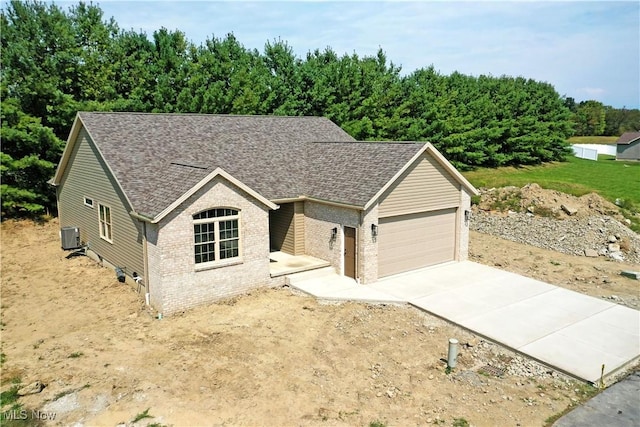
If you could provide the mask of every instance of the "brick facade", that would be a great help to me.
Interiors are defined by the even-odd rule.
[[[307,255],[322,259],[330,262],[338,274],[342,274],[343,267],[342,262],[343,244],[343,238],[341,230],[342,226],[358,227],[359,219],[357,211],[313,202],[306,201],[304,206],[305,218],[305,238]],[[335,240],[331,240],[332,228],[337,228],[338,232]]]
[[[357,278],[362,284],[371,283],[377,280],[377,243],[371,236],[371,223],[377,224],[377,205],[365,212],[353,209],[315,202],[306,201],[304,209],[305,215],[305,238],[307,254],[330,262],[338,274],[344,274],[343,254],[344,250],[344,226],[356,228],[356,271]],[[335,241],[331,240],[332,228],[337,228],[338,232]]]
[[[232,184],[219,177],[195,194],[158,224],[147,224],[147,234],[148,278],[150,286],[150,302],[157,309],[166,315],[223,298],[240,294],[260,286],[280,286],[284,284],[283,277],[271,278],[269,272],[269,231],[268,208]],[[378,203],[364,211],[315,202],[304,201],[304,234],[306,254],[330,262],[338,274],[343,274],[344,226],[356,228],[357,254],[357,280],[364,285],[376,282],[378,278],[378,244],[371,225],[378,225]],[[240,210],[241,248],[241,260],[230,265],[198,271],[194,259],[193,225],[192,214],[216,207],[228,207]],[[458,241],[456,247],[456,260],[467,260],[469,227],[464,218],[464,211],[470,209],[470,195],[461,189],[461,205],[458,211]],[[335,240],[331,240],[332,228],[337,228],[338,232]]]
[[[150,300],[153,306],[164,314],[169,314],[220,299],[243,293],[254,288],[271,284],[269,272],[269,249],[268,208],[240,189],[218,176],[202,189],[194,194],[157,225],[148,227],[147,236],[147,249],[149,269]],[[240,246],[240,258],[228,265],[201,270],[197,269],[194,258],[193,214],[216,207],[232,208],[239,210]]]
[[[461,196],[460,206],[458,210],[458,221],[457,228],[458,228],[456,249],[457,247],[456,260],[459,261],[465,261],[468,259],[469,243],[469,223],[465,219],[465,211],[470,211],[471,197],[469,193],[463,187],[460,191],[460,198]]]
[[[378,225],[378,204],[374,204],[371,208],[363,213],[363,223],[359,236],[361,237],[358,241],[359,251],[362,255],[360,259],[359,267],[361,272],[360,281],[364,284],[369,284],[377,281],[378,277],[378,248],[377,237],[373,237],[372,224]]]

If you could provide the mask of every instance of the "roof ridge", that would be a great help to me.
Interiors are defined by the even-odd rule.
[[[356,140],[354,141],[311,141],[311,143],[316,144],[376,144],[397,144],[402,145],[415,144],[419,144],[423,145],[429,143],[429,141],[381,141],[383,140],[369,141]]]
[[[324,116],[313,116],[309,115],[301,116],[288,115],[250,114],[231,114],[209,113],[179,113],[157,112],[158,113],[150,112],[137,112],[115,111],[78,111],[78,114],[88,114],[111,115],[134,115],[157,116],[191,116],[214,117],[234,117],[242,118],[240,117],[253,118],[283,118],[306,119],[318,119],[331,120]]]

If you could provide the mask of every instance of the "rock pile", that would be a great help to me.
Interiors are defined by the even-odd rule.
[[[603,215],[579,216],[573,216],[562,219],[547,217],[539,217],[529,212],[525,213],[511,212],[504,214],[494,214],[480,210],[475,210],[470,225],[471,229],[484,233],[491,234],[509,240],[573,255],[590,256],[605,256],[618,261],[625,261],[633,263],[640,263],[640,236],[612,217]]]
[[[509,375],[525,378],[540,378],[557,377],[559,374],[552,369],[524,356],[506,349],[496,344],[487,341],[483,341],[469,349],[468,353],[476,363],[486,363],[488,366],[479,369],[486,373],[488,367],[493,367]]]
[[[591,193],[578,197],[554,190],[544,189],[534,182],[519,188],[514,186],[486,189],[480,189],[482,196],[478,208],[485,211],[505,211],[509,210],[534,213],[539,216],[548,216],[560,219],[572,216],[583,217],[595,215],[603,215],[612,217],[622,222],[626,219],[621,215],[617,206],[595,193]]]
[[[502,188],[482,189],[480,201],[474,208],[474,214],[471,221],[471,229],[510,240],[573,255],[592,257],[604,256],[617,261],[640,263],[640,236],[626,226],[622,222],[630,223],[620,212],[617,206],[594,193],[577,197],[554,190],[543,189],[538,184],[532,183],[520,188],[511,186]]]

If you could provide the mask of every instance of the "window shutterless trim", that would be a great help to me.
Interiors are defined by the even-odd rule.
[[[198,212],[192,216],[193,232],[193,258],[196,271],[242,263],[241,238],[241,228],[240,211],[234,208],[218,207]]]
[[[84,205],[91,208],[94,208],[94,203],[93,199],[85,196],[84,199]]]
[[[98,203],[98,208],[99,232],[101,239],[113,244],[113,222],[112,211],[110,206]],[[103,217],[103,211],[104,213],[104,220]]]

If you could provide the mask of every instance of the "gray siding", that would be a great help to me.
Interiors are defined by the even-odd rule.
[[[144,274],[142,235],[142,226],[128,214],[130,210],[123,194],[117,188],[117,184],[98,154],[97,150],[85,129],[81,129],[70,157],[65,173],[57,190],[60,226],[79,226],[82,242],[89,245],[91,250],[110,263],[123,268],[130,277],[134,271],[141,275]],[[100,237],[99,228],[99,214],[98,203],[111,207],[112,223],[112,243],[108,242]],[[84,205],[84,197],[92,198],[94,204],[93,209]]]
[[[407,169],[392,187],[382,196],[379,208],[379,218],[449,208],[458,206],[460,202],[460,192],[459,185],[441,165],[426,152],[416,163]]]
[[[616,160],[640,160],[640,140],[627,145],[621,144],[617,144]]]

